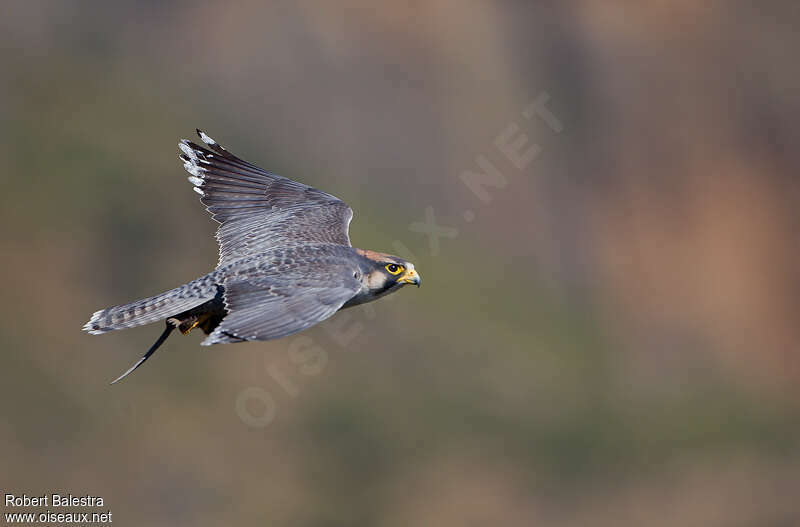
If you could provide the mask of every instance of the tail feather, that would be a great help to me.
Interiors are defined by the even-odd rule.
[[[87,323],[83,326],[83,330],[96,335],[119,329],[126,329],[159,321],[197,306],[215,297],[218,289],[210,274],[203,277],[161,294],[120,306],[116,306],[95,312]]]

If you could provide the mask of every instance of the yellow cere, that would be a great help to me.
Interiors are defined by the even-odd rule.
[[[405,269],[404,266],[396,264],[389,264],[385,267],[387,271],[393,275],[397,275]]]

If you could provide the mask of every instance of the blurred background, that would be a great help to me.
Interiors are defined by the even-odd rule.
[[[798,10],[795,2],[465,2],[453,0],[380,6],[365,2],[10,2],[0,17],[0,207],[2,256],[0,490],[21,494],[65,493],[101,495],[118,525],[440,525],[621,525],[784,526],[800,524],[800,389],[798,265],[800,90]],[[346,312],[299,336],[268,342],[200,348],[200,335],[174,336],[151,361],[119,385],[107,385],[145,351],[162,330],[156,325],[95,337],[79,331],[94,310],[155,294],[206,273],[216,265],[215,227],[186,181],[175,146],[198,127],[251,162],[340,196],[355,210],[350,236],[358,247],[412,255],[425,285]],[[493,164],[506,186],[486,186],[484,200],[461,181],[464,171],[479,171],[479,155]],[[532,155],[520,170],[496,145],[510,139]],[[445,232],[432,243],[425,231],[426,208]],[[545,100],[550,119],[524,113],[532,102]]]

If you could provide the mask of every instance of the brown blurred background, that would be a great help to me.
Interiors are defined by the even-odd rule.
[[[798,252],[800,76],[797,2],[464,2],[452,0],[401,5],[348,2],[212,3],[10,2],[0,17],[0,207],[2,260],[0,490],[17,493],[68,492],[103,496],[118,525],[381,525],[608,525],[787,526],[800,524]],[[300,366],[291,346],[309,343],[295,338],[201,349],[198,336],[174,337],[148,364],[118,386],[107,385],[149,347],[161,329],[155,325],[93,338],[79,330],[93,310],[160,292],[209,271],[216,263],[215,227],[185,180],[175,144],[198,126],[247,160],[341,196],[356,212],[350,233],[355,245],[394,253],[400,247],[412,252],[425,284],[367,308],[357,308],[305,333],[328,360]],[[508,182],[481,202],[459,179],[483,154]],[[494,145],[500,133],[515,125],[540,154],[520,171]],[[428,206],[441,226],[459,230],[436,248],[410,225],[423,221]],[[521,112],[544,93],[562,131]]]

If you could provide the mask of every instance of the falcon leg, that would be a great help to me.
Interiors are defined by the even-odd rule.
[[[201,319],[199,318],[193,322],[188,328],[184,330],[184,329],[181,330],[184,335],[187,335],[190,331],[196,327],[201,323]]]
[[[165,330],[147,352],[144,356],[143,356],[132,366],[115,380],[111,382],[112,385],[120,381],[140,366],[163,344],[170,334],[176,327],[168,322],[167,321]]]

